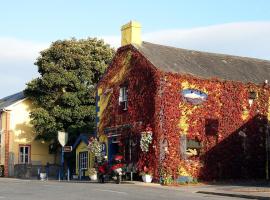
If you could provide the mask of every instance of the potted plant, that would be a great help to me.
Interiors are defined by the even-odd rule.
[[[88,148],[90,152],[94,154],[94,155],[97,159],[100,162],[102,158],[102,153],[101,155],[102,149],[102,145],[98,140],[97,138],[91,137],[88,142],[89,142],[88,144]]]
[[[89,176],[90,180],[95,181],[97,180],[97,172],[95,168],[90,168],[89,171]]]
[[[2,165],[0,165],[0,177],[3,177],[4,175],[4,166]]]
[[[47,174],[43,172],[41,172],[40,175],[40,179],[41,181],[45,181],[47,177]]]
[[[147,183],[151,183],[152,181],[152,174],[149,169],[145,166],[143,169],[143,170],[140,174],[142,177],[143,182]]]

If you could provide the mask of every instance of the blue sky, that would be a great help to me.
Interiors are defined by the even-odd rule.
[[[266,21],[270,20],[270,15],[269,11],[270,5],[270,0],[173,0],[169,1],[145,0],[130,1],[126,0],[107,1],[103,0],[72,0],[48,0],[44,1],[38,0],[8,0],[1,2],[1,10],[0,14],[1,24],[1,30],[0,35],[5,36],[38,41],[51,41],[61,38],[94,36],[101,35],[115,35],[119,34],[119,27],[131,19],[135,19],[141,22],[144,28],[143,31],[148,32],[156,31],[165,29],[188,28],[234,22],[253,21]]]
[[[25,83],[38,76],[36,68],[33,64],[41,49],[47,48],[52,41],[73,37],[80,38],[99,36],[117,48],[120,42],[120,27],[131,19],[139,21],[143,27],[143,39],[153,42],[185,48],[254,57],[266,59],[270,59],[269,37],[270,29],[270,0],[178,0],[173,1],[143,0],[132,1],[124,0],[107,1],[101,0],[92,1],[88,0],[53,0],[40,1],[36,0],[0,0],[0,98],[21,90],[25,87]]]

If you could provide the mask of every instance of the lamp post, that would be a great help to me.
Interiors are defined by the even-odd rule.
[[[68,140],[68,133],[66,132],[58,131],[58,140],[62,147],[61,150],[61,168],[59,176],[59,182],[61,177],[62,180],[63,179],[64,169],[64,147],[66,144]]]

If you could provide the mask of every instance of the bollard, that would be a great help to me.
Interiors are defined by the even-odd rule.
[[[49,178],[49,167],[50,165],[47,161],[46,168],[46,172],[47,176],[46,177],[48,181]]]
[[[58,180],[60,183],[61,179],[61,173],[59,169],[58,174]]]
[[[82,173],[80,168],[79,170],[79,179],[80,181],[82,177]]]
[[[37,178],[39,181],[40,177],[40,167],[38,167],[37,170]]]
[[[130,180],[133,181],[133,172],[131,170],[130,175]]]
[[[67,172],[67,180],[70,181],[70,171],[68,167]]]

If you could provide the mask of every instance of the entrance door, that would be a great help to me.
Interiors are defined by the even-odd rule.
[[[118,145],[120,141],[116,139],[118,138],[115,137],[111,137],[109,140],[109,154],[108,159],[110,163],[116,154],[117,155],[119,152],[119,145]]]
[[[88,167],[88,152],[86,151],[84,152],[79,152],[79,174],[83,177],[87,176],[86,175],[85,172],[87,171]]]

